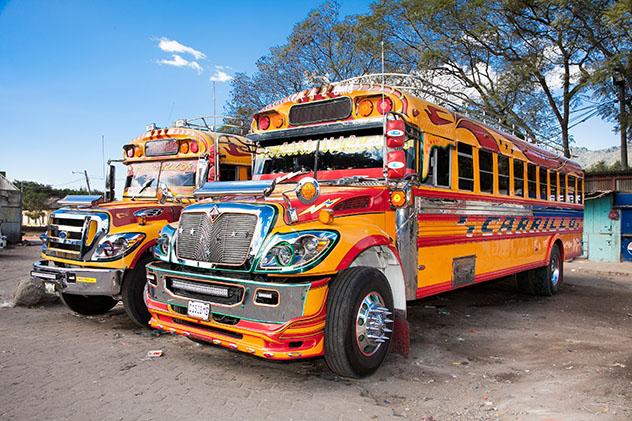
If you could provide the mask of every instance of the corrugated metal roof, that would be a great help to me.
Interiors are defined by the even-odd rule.
[[[0,190],[7,190],[18,191],[20,190],[7,179],[7,178],[0,174]]]

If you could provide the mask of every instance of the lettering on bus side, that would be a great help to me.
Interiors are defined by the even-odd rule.
[[[540,232],[547,232],[570,231],[581,229],[582,219],[574,217],[543,217],[523,216],[519,217],[513,216],[492,216],[481,219],[480,217],[474,218],[466,216],[461,216],[456,224],[466,227],[466,237],[473,237],[477,232],[484,236],[491,236],[497,234],[520,234]]]

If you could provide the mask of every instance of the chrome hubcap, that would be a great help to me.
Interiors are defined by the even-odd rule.
[[[559,259],[558,259],[556,255],[552,260],[551,263],[551,282],[553,286],[557,285],[559,281],[560,271]]]
[[[389,335],[393,330],[386,325],[394,322],[388,317],[392,314],[385,306],[383,298],[376,292],[371,292],[364,297],[359,308],[356,318],[356,338],[359,349],[365,356],[370,356],[376,353],[382,344],[389,340]]]

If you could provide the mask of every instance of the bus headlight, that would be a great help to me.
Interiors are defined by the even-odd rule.
[[[101,261],[106,260],[112,260],[123,256],[141,243],[145,239],[145,234],[141,233],[122,233],[118,234],[113,234],[105,236],[98,244],[91,260]]]
[[[325,257],[335,244],[338,239],[338,233],[331,231],[300,231],[286,234],[277,234],[269,241],[259,262],[258,269],[262,271],[288,272],[300,269],[304,270],[316,264]]]
[[[155,258],[161,260],[165,261],[169,261],[170,255],[170,249],[173,237],[176,231],[175,227],[170,225],[166,225],[161,231],[157,240],[156,246],[154,247],[153,252]]]

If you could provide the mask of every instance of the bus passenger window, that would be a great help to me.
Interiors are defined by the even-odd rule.
[[[225,164],[220,164],[219,179],[222,181],[235,181],[239,179],[238,170],[238,166]]]
[[[568,184],[567,188],[568,192],[568,202],[571,203],[575,203],[575,191],[576,177],[572,176],[568,176]]]
[[[535,198],[537,197],[536,192],[536,168],[534,164],[527,163],[527,167],[528,189],[528,197],[531,198]]]
[[[509,195],[509,158],[502,155],[498,155],[498,170],[499,194],[505,195]]]
[[[549,200],[553,201],[557,201],[558,199],[557,195],[558,179],[558,173],[556,172],[551,171],[550,176],[550,196]]]
[[[582,178],[578,178],[576,202],[580,204],[583,203],[583,188],[584,188],[583,184],[583,180]]]
[[[559,201],[564,202],[568,201],[567,200],[566,195],[566,175],[564,174],[560,174],[560,182]]]
[[[540,191],[539,198],[542,200],[547,200],[547,188],[548,184],[547,177],[547,171],[544,167],[539,167],[539,181]]]
[[[524,162],[514,159],[513,163],[514,181],[514,195],[524,197]]]
[[[435,185],[441,187],[445,187],[449,188],[451,183],[450,184],[451,176],[450,178],[451,168],[450,158],[451,156],[451,150],[448,146],[444,148],[435,148]]]
[[[479,169],[480,191],[486,193],[493,193],[493,156],[491,152],[479,148]]]
[[[474,188],[473,153],[472,146],[461,143],[457,143],[458,161],[458,186],[460,190],[474,191]]]

